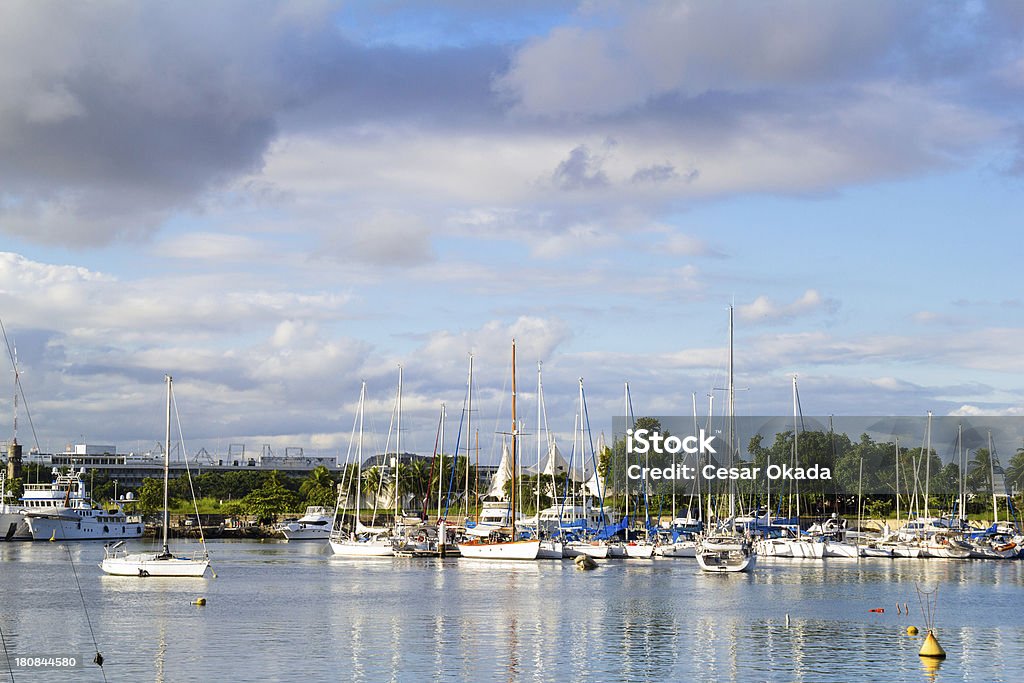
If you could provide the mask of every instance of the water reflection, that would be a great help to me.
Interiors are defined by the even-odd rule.
[[[97,567],[103,547],[91,543],[71,546],[110,680],[295,680],[417,681],[426,680],[590,681],[695,680],[842,681],[885,680],[1007,680],[1000,664],[1024,656],[1024,632],[1014,608],[1024,596],[1022,563],[914,561],[808,562],[765,559],[751,575],[704,574],[686,560],[604,562],[596,572],[576,572],[571,563],[499,563],[433,559],[352,560],[328,556],[306,544],[211,543],[220,578],[191,581],[103,576]],[[3,565],[0,622],[9,647],[68,646],[81,653],[92,649],[65,552],[45,544],[0,544]],[[939,589],[937,633],[950,658],[934,669],[916,655],[922,639],[906,635],[907,625],[922,626],[914,587]],[[912,615],[896,614],[896,602],[911,604]],[[209,599],[205,609],[190,605],[201,594]]]

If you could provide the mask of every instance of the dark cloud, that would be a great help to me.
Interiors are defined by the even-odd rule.
[[[490,76],[506,62],[498,49],[466,48],[423,49],[360,46],[343,38],[334,26],[333,4],[236,2],[178,7],[156,2],[65,7],[45,2],[6,5],[0,16],[0,83],[8,89],[0,114],[0,230],[40,242],[85,246],[146,237],[174,212],[196,207],[203,194],[261,167],[266,150],[285,125],[297,128],[394,119],[441,122],[453,125],[495,115]]]
[[[569,190],[592,189],[604,187],[609,184],[608,177],[600,167],[600,160],[595,158],[585,145],[579,145],[571,151],[568,158],[559,163],[552,175],[552,180],[555,186],[563,190]]]
[[[638,169],[632,176],[631,181],[635,183],[662,182],[673,179],[678,177],[679,175],[674,166],[670,164],[664,164],[654,165]]]

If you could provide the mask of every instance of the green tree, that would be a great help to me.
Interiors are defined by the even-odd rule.
[[[304,499],[307,506],[318,505],[328,507],[335,504],[337,496],[334,481],[328,469],[321,465],[314,469],[301,484],[299,490],[299,496]]]
[[[991,493],[992,489],[991,482],[991,459],[989,450],[986,448],[980,448],[975,451],[974,457],[968,464],[966,482],[968,489],[977,494]]]
[[[296,494],[281,483],[275,470],[264,482],[260,487],[252,491],[242,499],[242,509],[248,514],[254,515],[261,524],[266,524],[275,520],[278,515],[294,510],[298,504],[298,499]]]
[[[1006,480],[1007,486],[1018,492],[1024,490],[1024,448],[1020,448],[1011,458],[1006,469]]]
[[[163,501],[164,492],[162,480],[151,478],[144,478],[139,490],[137,504],[138,509],[146,513],[153,513],[163,510]],[[173,507],[177,504],[177,500],[169,496],[168,506]]]

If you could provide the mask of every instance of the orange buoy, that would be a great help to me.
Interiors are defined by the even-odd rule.
[[[885,612],[884,608],[873,608],[869,610],[869,612],[874,613],[883,613]]]

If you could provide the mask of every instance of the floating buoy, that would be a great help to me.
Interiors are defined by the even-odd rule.
[[[884,608],[873,608],[869,610],[869,612],[874,613],[883,613],[885,612]]]
[[[55,530],[53,530],[50,537],[49,541],[53,542],[56,541],[55,532]]]
[[[924,657],[928,657],[942,659],[946,658],[946,653],[940,645],[935,637],[933,632],[929,630],[922,646],[919,652],[919,656]]]
[[[790,626],[790,615],[788,613],[785,615],[785,619],[786,627],[789,628]]]
[[[200,597],[191,603],[192,604],[198,606],[205,606],[206,604],[206,600],[204,597]]]
[[[919,631],[917,627],[912,625],[907,627],[906,631],[908,635],[914,636],[918,635]]]

